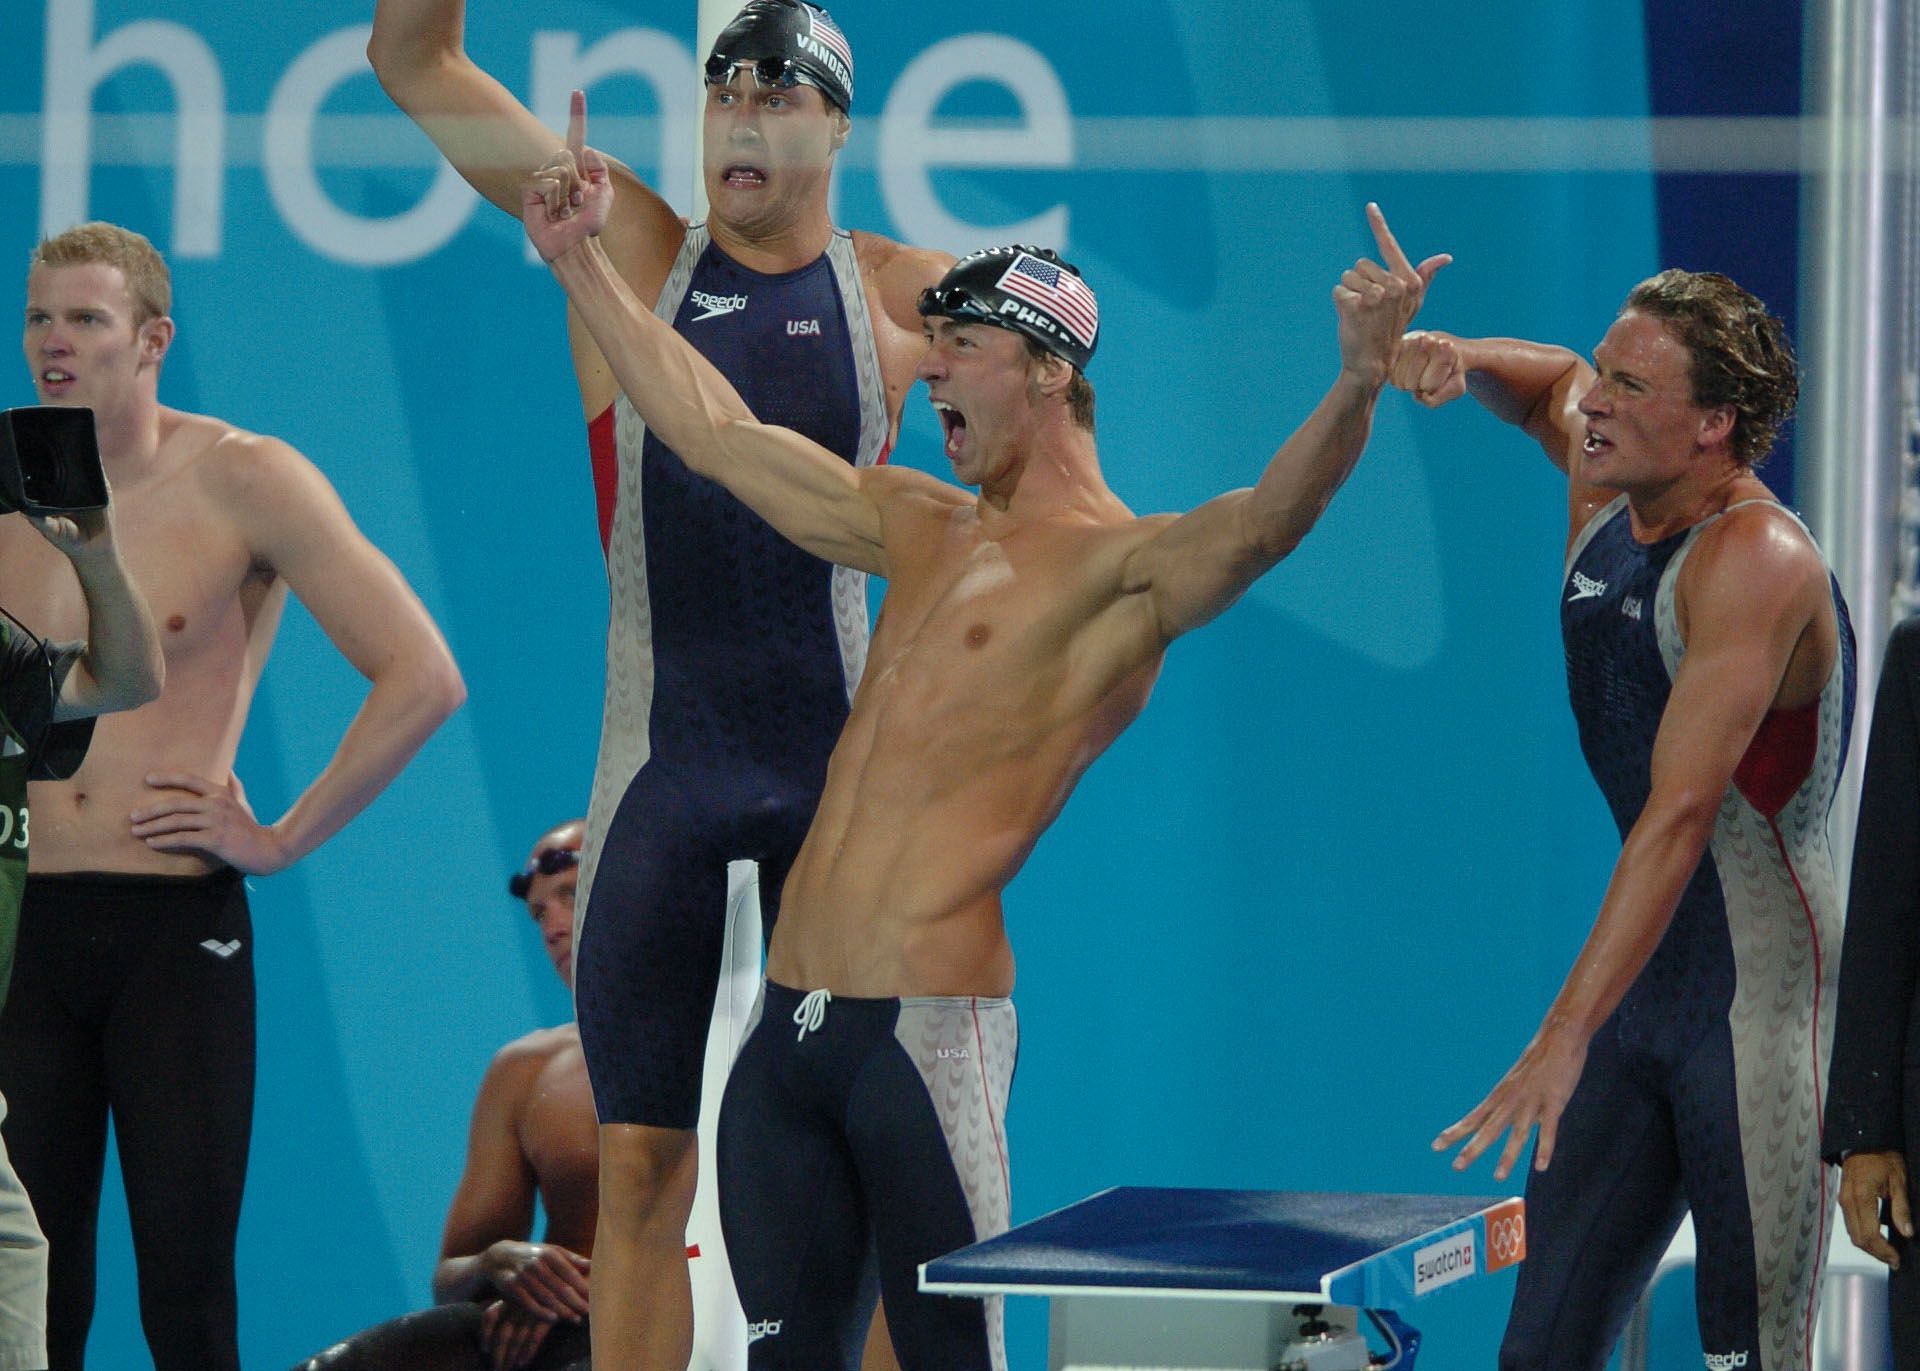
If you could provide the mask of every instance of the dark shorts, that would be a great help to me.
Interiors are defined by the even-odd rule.
[[[1011,1000],[965,998],[828,999],[769,983],[726,1090],[717,1142],[722,1223],[747,1325],[752,1370],[824,1371],[858,1367],[877,1292],[884,1296],[889,1333],[906,1371],[1005,1371],[1000,1301],[921,1294],[916,1283],[920,1264],[1007,1229],[1011,1210],[1004,1113],[1017,1055],[1017,1021]]]

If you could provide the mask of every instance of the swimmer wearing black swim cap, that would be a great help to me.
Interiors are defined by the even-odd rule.
[[[1248,486],[1224,492],[1185,515],[1135,516],[1104,478],[1091,426],[1080,421],[1071,392],[1099,331],[1091,291],[1056,257],[1015,247],[975,255],[948,272],[921,303],[924,347],[917,374],[940,421],[952,482],[901,464],[854,471],[802,432],[770,422],[612,273],[598,234],[615,195],[604,171],[560,156],[526,187],[524,225],[588,332],[600,342],[637,416],[671,445],[691,475],[727,489],[804,553],[888,577],[888,597],[805,838],[783,884],[758,1014],[731,1067],[718,1135],[719,1205],[744,1314],[782,1366],[851,1367],[849,1331],[865,1327],[876,1272],[901,1363],[1006,1371],[1001,1305],[924,1293],[915,1284],[918,1259],[1005,1232],[1011,1217],[1005,1112],[1018,1045],[1012,954],[1001,896],[1085,772],[1144,708],[1171,642],[1215,619],[1305,537],[1359,457],[1406,328],[1444,255],[1413,265],[1374,206],[1368,214],[1383,261],[1358,261],[1333,289],[1340,368],[1324,397]],[[790,1240],[811,1231],[839,1234],[830,1245]],[[1025,294],[1028,274],[1054,294]]]
[[[853,58],[846,37],[824,9],[798,0],[751,0],[717,37],[704,66],[708,84],[727,85],[733,71],[745,64],[763,88],[807,84],[819,89],[843,114],[850,111],[853,89]]]
[[[732,1365],[739,1316],[724,1257],[687,1262],[688,1241],[717,1254],[722,1240],[708,1206],[695,1206],[695,1129],[711,1127],[703,1060],[730,911],[708,858],[753,857],[775,874],[794,859],[866,646],[865,592],[859,577],[799,556],[726,493],[687,479],[673,455],[617,401],[621,389],[597,341],[576,327],[568,335],[596,471],[612,476],[601,489],[600,529],[611,577],[607,709],[579,875],[582,920],[575,974],[579,1022],[601,1120],[599,1189],[604,1214],[594,1272],[594,1363],[611,1367]],[[834,224],[828,202],[834,162],[849,135],[854,63],[845,38],[821,10],[790,0],[732,0],[747,7],[722,31],[701,117],[706,218],[691,225],[627,165],[607,167],[615,198],[600,240],[611,269],[645,307],[672,321],[770,424],[801,424],[851,469],[871,468],[888,451],[925,346],[915,302],[953,258]],[[519,217],[524,179],[566,146],[465,52],[466,0],[377,0],[369,57],[384,88],[494,207]],[[713,568],[732,567],[722,596]],[[483,5],[475,33],[497,17]]]
[[[937,285],[922,291],[916,307],[923,318],[937,316],[993,324],[1020,333],[1084,373],[1098,343],[1099,317],[1097,299],[1076,268],[1051,249],[1016,244],[977,251],[955,262]]]

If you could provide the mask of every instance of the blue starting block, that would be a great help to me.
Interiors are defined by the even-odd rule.
[[[1521,1199],[1116,1187],[920,1267],[920,1289],[949,1295],[1033,1295],[1050,1297],[1049,1371],[1091,1371],[1095,1368],[1336,1371],[1370,1365],[1364,1340],[1357,1331],[1361,1312],[1369,1312],[1389,1350],[1370,1363],[1410,1371],[1419,1336],[1397,1318],[1430,1293],[1512,1266],[1525,1257],[1524,1207]]]

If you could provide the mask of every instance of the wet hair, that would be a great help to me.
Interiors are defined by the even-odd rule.
[[[1075,367],[1065,395],[1073,419],[1078,426],[1090,433],[1095,431],[1095,393],[1091,383],[1079,368]],[[1035,360],[1058,358],[1059,354],[1030,337],[1021,335],[1029,358]]]
[[[136,308],[135,327],[168,314],[171,306],[170,272],[163,257],[145,236],[112,224],[97,221],[80,224],[41,242],[30,257],[29,270],[44,266],[50,268],[94,264],[113,266],[121,271]]]
[[[1765,460],[1797,403],[1799,383],[1796,358],[1782,322],[1758,298],[1721,273],[1668,269],[1632,288],[1621,313],[1634,312],[1658,319],[1688,351],[1693,403],[1702,407],[1730,406],[1736,415],[1730,441],[1733,457],[1744,466],[1755,467]]]

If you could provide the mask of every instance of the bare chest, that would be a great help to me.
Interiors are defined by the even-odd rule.
[[[256,566],[237,532],[221,514],[174,483],[115,503],[115,538],[130,577],[149,605],[171,665],[186,665],[214,644],[242,639],[274,582],[271,576]],[[86,636],[88,617],[82,591],[70,564],[21,518],[0,519],[0,602],[44,636],[71,640]]]
[[[520,1114],[521,1146],[551,1204],[553,1192],[569,1190],[582,1182],[590,1195],[597,1180],[598,1148],[596,1116],[583,1057],[577,1045],[557,1052],[542,1068]]]
[[[1013,548],[989,541],[944,551],[918,575],[892,585],[875,633],[868,673],[884,689],[912,696],[914,707],[937,711],[949,707],[971,711],[994,701],[1016,701],[1048,683],[1064,666],[1063,655],[1081,615],[1076,604],[1076,571],[1059,550],[1038,545]]]

